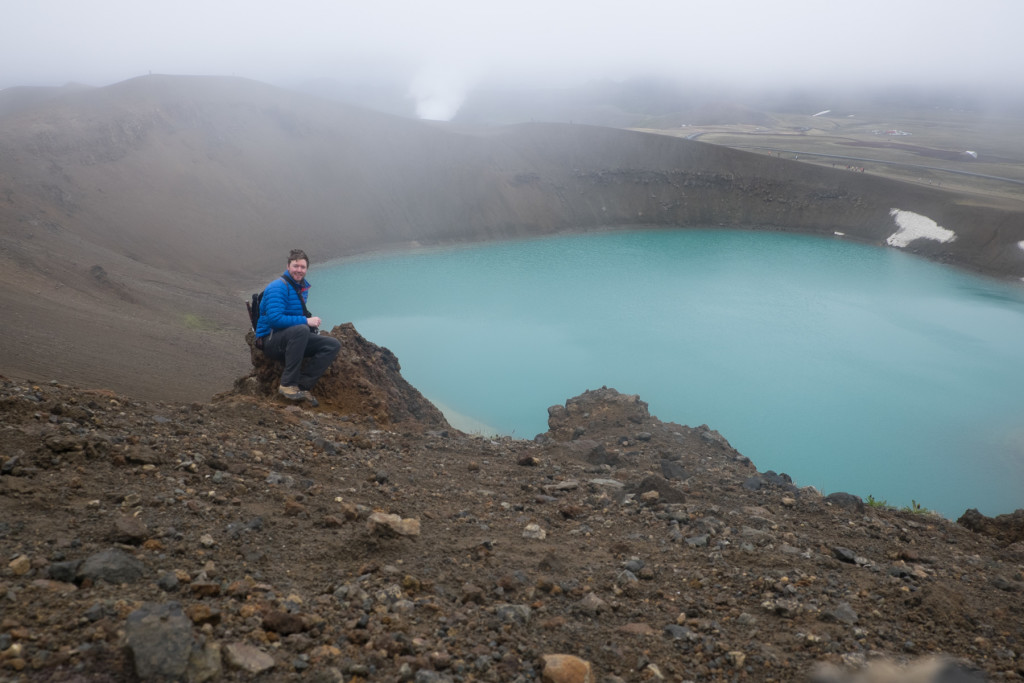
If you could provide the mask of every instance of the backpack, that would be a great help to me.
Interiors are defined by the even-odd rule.
[[[246,306],[248,313],[252,331],[255,333],[260,316],[260,306],[263,296],[263,292],[262,292],[252,294],[250,302],[246,302]]]

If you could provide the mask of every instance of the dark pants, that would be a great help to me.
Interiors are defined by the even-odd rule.
[[[313,334],[307,325],[299,325],[275,331],[264,341],[263,352],[267,357],[285,363],[281,379],[281,386],[297,386],[305,390],[311,389],[320,377],[330,366],[339,352],[341,344],[338,340],[330,336]],[[303,359],[308,360],[303,367]]]

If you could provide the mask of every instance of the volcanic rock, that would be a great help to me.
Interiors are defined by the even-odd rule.
[[[1024,541],[1024,509],[1018,509],[1012,513],[999,515],[995,517],[988,517],[982,514],[976,509],[972,508],[967,510],[957,521],[957,523],[971,530],[991,536],[1006,544],[1011,544]]]
[[[185,680],[191,654],[198,645],[192,630],[192,624],[183,612],[180,604],[172,602],[158,605],[147,604],[129,614],[125,622],[125,634],[126,648],[132,660],[135,675],[141,680]]]
[[[552,430],[532,440],[478,437],[406,421],[389,426],[323,405],[312,410],[265,396],[233,393],[208,404],[149,403],[114,394],[0,379],[4,460],[19,459],[1,478],[26,484],[0,487],[0,542],[8,553],[0,574],[0,678],[19,681],[134,680],[136,671],[169,672],[179,680],[537,681],[543,677],[543,653],[571,653],[588,664],[591,680],[806,680],[815,663],[830,663],[853,676],[875,658],[901,663],[938,651],[963,660],[996,680],[1019,680],[1024,629],[1024,556],[1002,541],[936,516],[867,505],[861,514],[827,501],[807,486],[794,493],[783,476],[764,473],[709,432],[646,416],[641,402],[607,388],[573,397]],[[568,446],[577,435],[620,459],[616,466],[589,464]],[[147,537],[140,545],[110,544],[117,519],[131,516],[146,526],[120,540]],[[399,539],[393,523],[422,520],[418,537]],[[102,444],[93,450],[52,450],[57,441]],[[663,478],[666,460],[685,469],[686,480]],[[686,495],[679,503],[666,501],[666,484]],[[742,486],[751,475],[763,481],[758,491]],[[128,460],[124,454],[145,451],[154,457]],[[527,527],[547,532],[523,539]],[[158,601],[172,595],[180,609]]]
[[[321,410],[352,416],[356,420],[369,421],[381,427],[404,425],[423,430],[447,430],[451,428],[441,412],[401,376],[399,360],[391,351],[366,340],[351,323],[345,323],[320,334],[327,334],[341,341],[341,349],[337,358],[317,383],[312,392],[319,402]],[[217,400],[227,400],[232,393],[268,398],[277,396],[283,364],[268,358],[254,344],[254,335],[250,330],[246,336],[253,371],[235,381],[233,392],[219,395]]]
[[[141,561],[115,548],[92,555],[85,559],[78,569],[77,576],[78,580],[101,580],[114,584],[130,583],[138,580],[146,573],[146,567]]]

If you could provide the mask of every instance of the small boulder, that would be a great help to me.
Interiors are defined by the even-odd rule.
[[[859,497],[845,492],[835,492],[825,497],[825,501],[830,504],[853,512],[862,513],[866,510],[863,500]]]
[[[273,668],[275,663],[272,656],[249,644],[238,642],[234,642],[223,646],[223,655],[226,662],[232,669],[239,670],[248,674],[255,675],[263,673]]]
[[[137,517],[122,515],[116,517],[110,540],[115,543],[119,543],[129,545],[141,545],[149,536],[149,530],[145,523]]]
[[[125,646],[134,667],[135,675],[141,680],[184,680],[191,654],[198,646],[192,632],[192,623],[182,610],[181,605],[175,602],[163,604],[147,604],[128,615],[125,624]]]
[[[402,518],[398,515],[378,512],[373,512],[368,519],[368,526],[371,533],[381,536],[420,536],[420,520],[412,518]]]
[[[77,580],[102,580],[112,584],[132,583],[140,579],[145,571],[145,565],[139,560],[118,549],[111,549],[89,556],[80,566],[77,573]]]
[[[573,655],[559,654],[547,654],[542,656],[544,667],[542,671],[542,683],[593,683],[594,679],[591,664],[587,661]]]
[[[301,615],[293,613],[276,610],[270,610],[263,615],[262,625],[265,630],[272,631],[281,635],[288,635],[302,632],[308,629],[306,621]]]
[[[523,538],[535,540],[544,540],[546,537],[546,531],[537,524],[535,523],[530,523],[525,528],[522,534]]]

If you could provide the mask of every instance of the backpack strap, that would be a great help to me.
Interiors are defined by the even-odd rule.
[[[285,280],[292,288],[296,293],[302,307],[303,313],[306,318],[310,318],[312,316],[307,307],[304,299],[301,293],[300,286],[292,280],[290,280],[282,275],[281,279]]]

